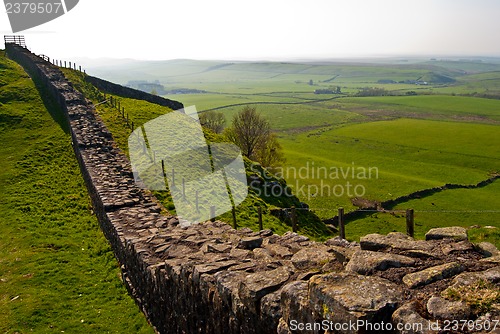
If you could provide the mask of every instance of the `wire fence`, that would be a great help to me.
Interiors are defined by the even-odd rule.
[[[414,238],[415,230],[415,215],[422,214],[431,214],[434,216],[440,214],[456,214],[460,215],[469,214],[475,215],[480,214],[500,214],[500,210],[493,209],[479,210],[428,210],[422,209],[418,210],[410,209],[397,209],[393,210],[385,209],[358,209],[347,212],[342,207],[337,209],[337,214],[330,218],[321,220],[327,225],[334,227],[342,239],[346,239],[346,233],[345,228],[347,224],[363,218],[365,215],[376,214],[389,214],[396,217],[396,219],[405,218],[406,234]],[[316,212],[321,211],[333,212],[336,209],[320,208],[296,208],[295,210],[299,211],[299,210]],[[291,208],[281,208],[285,216],[289,217]],[[300,227],[300,222],[297,222],[297,227]]]

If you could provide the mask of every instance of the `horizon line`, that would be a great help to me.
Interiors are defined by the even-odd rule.
[[[443,61],[444,60],[468,60],[491,59],[500,59],[500,54],[490,55],[472,54],[422,54],[418,55],[404,54],[396,54],[392,55],[363,55],[341,56],[299,56],[281,57],[273,56],[253,57],[245,58],[241,57],[227,58],[215,58],[209,57],[205,58],[187,57],[163,58],[148,59],[146,58],[122,58],[110,56],[101,56],[97,57],[85,56],[76,56],[67,58],[72,58],[94,60],[113,60],[134,61],[148,62],[179,61],[183,60],[192,61],[208,61],[241,62],[280,62],[285,61],[289,62],[310,61],[335,61],[358,60],[405,60],[416,59],[414,60],[429,58],[429,60]]]

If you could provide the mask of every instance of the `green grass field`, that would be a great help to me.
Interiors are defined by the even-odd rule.
[[[386,201],[424,189],[441,186],[447,183],[475,184],[500,171],[499,129],[500,113],[500,63],[497,58],[483,60],[457,60],[399,59],[366,61],[362,63],[347,62],[299,63],[242,62],[231,63],[225,62],[175,61],[129,65],[135,76],[145,80],[159,80],[167,89],[180,88],[193,88],[205,90],[205,94],[179,94],[167,96],[189,105],[196,105],[199,111],[216,108],[225,114],[228,121],[243,107],[235,104],[253,104],[270,122],[284,148],[287,161],[282,168],[291,172],[284,176],[301,199],[309,204],[320,218],[333,217],[341,206],[350,211],[357,209],[350,200],[356,196],[347,193],[350,184],[353,191],[356,184],[363,198],[372,201]],[[412,207],[416,210],[417,236],[421,237],[431,227],[452,225],[471,226],[475,225],[500,227],[500,205],[497,182],[482,189],[445,191],[423,199],[400,204],[396,209],[401,210]],[[355,240],[366,233],[402,230],[405,221],[399,214],[375,213],[348,223],[347,237]],[[308,166],[311,171],[313,162],[316,169],[333,168],[344,172],[351,168],[362,169],[377,168],[377,177],[365,178],[354,175],[339,176],[331,175],[301,177],[292,173]],[[493,229],[473,229],[470,235],[478,240],[489,239],[498,244],[498,233]],[[365,87],[383,88],[389,96],[355,97],[356,93]],[[122,72],[125,67],[106,70],[107,78],[123,83],[130,79]],[[343,94],[314,94],[315,89],[334,89],[340,86]],[[481,94],[498,98],[490,99],[468,96]],[[426,84],[411,83],[417,80]],[[403,96],[407,93],[419,95]]]
[[[0,313],[0,333],[153,333],[144,316],[128,293],[121,280],[119,266],[108,243],[101,232],[96,218],[92,213],[90,201],[71,146],[71,138],[54,119],[59,120],[58,111],[49,103],[44,103],[31,80],[18,65],[6,59],[5,54],[0,52],[0,140],[3,144],[0,148],[1,169],[0,174]]]
[[[347,183],[360,186],[359,194],[370,200],[383,201],[402,196],[418,190],[441,186],[447,183],[466,184],[475,184],[485,179],[491,174],[500,170],[499,158],[500,154],[498,145],[486,145],[479,151],[476,143],[493,143],[500,140],[500,133],[497,126],[456,122],[452,123],[426,120],[398,119],[391,121],[370,122],[345,126],[340,128],[321,132],[313,136],[307,133],[292,137],[283,137],[282,143],[286,150],[287,166],[297,169],[314,164],[316,170],[338,168],[346,170],[356,166],[356,172],[353,178],[350,172],[346,177],[336,175],[304,178],[289,176],[289,183],[308,186],[313,194],[306,192],[306,201],[317,211],[320,217],[326,218],[334,216],[338,207],[344,207],[349,210],[355,209],[350,200],[357,195],[352,191],[351,195],[347,193]],[[421,220],[420,237],[429,228],[441,225],[497,225],[500,218],[500,204],[498,198],[498,187],[491,185],[483,189],[447,191],[424,200],[414,200],[399,206],[398,210],[409,208],[430,212],[416,216]],[[376,221],[362,219],[351,222],[347,229],[347,235],[356,238],[371,231],[376,232],[380,226],[387,232],[404,229],[404,218],[398,220],[399,229],[389,229],[385,219]],[[378,176],[374,171],[371,176],[361,172],[377,167]],[[447,211],[478,211],[474,214],[454,212]],[[438,207],[433,204],[437,195],[440,199]],[[319,188],[318,195],[313,195]],[[474,217],[470,222],[467,217]],[[387,220],[389,215],[383,215]]]
[[[408,117],[447,120],[455,120],[469,122],[479,122],[499,124],[500,118],[500,100],[457,96],[435,95],[426,95],[424,96],[394,96],[376,97],[348,98],[340,100],[347,108],[351,108],[364,114],[371,112],[372,116],[376,116],[376,111],[382,111],[386,113],[392,112],[394,117]]]
[[[332,218],[340,207],[354,211],[353,196],[372,201],[386,201],[424,189],[441,186],[447,183],[475,184],[500,171],[500,61],[492,59],[480,61],[401,59],[355,62],[253,62],[229,62],[180,60],[161,62],[125,62],[103,66],[88,72],[125,85],[130,80],[159,80],[167,90],[186,88],[205,90],[205,94],[178,94],[166,96],[202,110],[217,108],[225,114],[228,121],[242,108],[240,104],[255,104],[259,112],[269,120],[284,149],[286,160],[282,175],[301,201],[306,201],[319,218]],[[47,102],[42,101],[32,82],[18,66],[7,60],[0,54],[0,138],[5,145],[1,146],[0,200],[0,331],[6,333],[45,332],[67,332],[152,333],[151,329],[120,281],[117,263],[91,212],[90,203],[71,148],[69,135],[62,130],[60,114]],[[416,238],[422,238],[427,230],[434,227],[458,225],[468,227],[471,241],[490,241],[500,247],[500,180],[482,188],[445,190],[426,197],[398,204],[391,213],[367,212],[364,217],[347,222],[346,237],[352,241],[367,233],[405,232],[404,209],[415,208]],[[252,194],[237,210],[238,225],[257,229],[256,205],[265,206],[264,227],[281,234],[291,227],[269,214],[270,207],[295,205],[298,200],[278,203],[282,198],[263,198]],[[130,128],[115,109],[102,104],[97,110],[112,132],[118,146],[126,152]],[[119,98],[136,127],[170,110],[142,101]],[[328,237],[326,227],[316,222],[309,224],[311,217],[301,216],[299,231],[320,240]],[[388,95],[419,94],[415,96],[355,97],[356,93],[366,87],[384,88]],[[65,74],[82,90],[89,89],[75,72],[65,70]],[[315,89],[335,89],[341,86],[342,94],[314,94]],[[167,193],[156,192],[173,213]],[[229,213],[220,217],[231,224],[233,219]],[[417,80],[430,82],[416,85]]]
[[[471,184],[477,183],[499,168],[498,159],[492,158],[498,154],[498,147],[491,145],[478,153],[474,146],[475,142],[499,139],[499,134],[495,125],[483,130],[482,125],[461,123],[444,124],[436,121],[399,119],[394,121],[373,122],[347,126],[337,129],[322,132],[314,136],[303,134],[290,138],[284,138],[282,142],[286,150],[289,165],[305,166],[307,162],[315,162],[315,166],[334,167],[347,167],[353,163],[358,167],[377,167],[379,171],[378,179],[360,180],[370,191],[368,196],[381,201],[413,191],[447,183]],[[420,131],[429,135],[423,138],[419,136]],[[476,132],[481,127],[482,133]],[[439,147],[434,146],[439,141]],[[353,179],[349,176],[346,180]]]

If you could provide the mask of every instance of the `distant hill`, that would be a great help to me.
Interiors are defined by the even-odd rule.
[[[456,79],[453,78],[449,76],[431,72],[419,78],[419,81],[422,81],[435,84],[447,84],[456,82]]]

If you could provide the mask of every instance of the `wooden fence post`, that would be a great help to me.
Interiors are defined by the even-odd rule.
[[[258,216],[259,230],[261,231],[263,230],[262,213],[262,208],[260,205],[258,208]]]
[[[291,213],[292,227],[292,231],[295,232],[297,231],[297,219],[296,210],[295,206],[292,206],[291,209]]]
[[[338,209],[338,219],[339,235],[341,239],[345,239],[345,229],[344,212],[344,208],[342,207]]]
[[[186,198],[185,193],[185,180],[183,176],[182,181],[182,195],[184,199]]]
[[[176,169],[172,168],[172,187],[175,187],[175,170]]]
[[[215,206],[210,206],[210,216],[213,218],[209,219],[213,222],[215,221]]]
[[[233,205],[232,210],[233,223],[233,227],[236,231],[237,227],[236,212],[235,208]]]
[[[199,205],[198,190],[196,190],[195,195],[195,200],[196,212],[199,213]]]
[[[407,235],[411,237],[414,237],[414,210],[412,209],[407,209],[406,212],[406,227]]]

